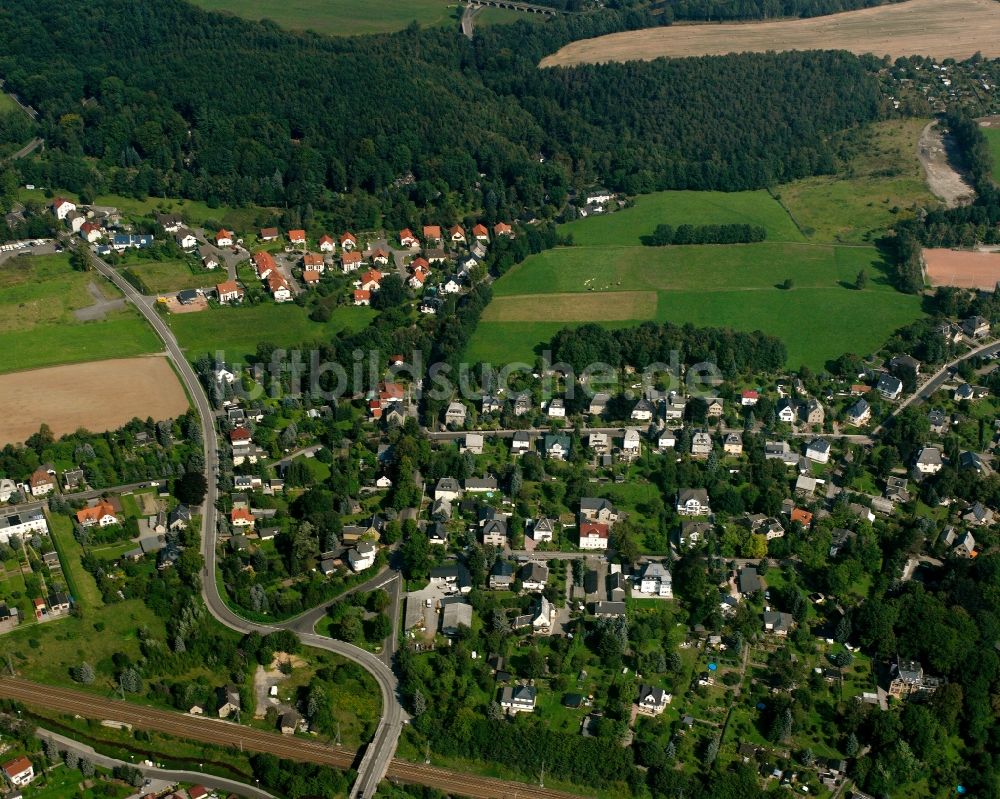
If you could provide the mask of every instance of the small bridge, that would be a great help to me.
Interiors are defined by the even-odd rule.
[[[471,8],[482,7],[493,7],[525,12],[554,16],[561,13],[566,13],[551,7],[536,5],[515,0],[474,0],[469,4]]]

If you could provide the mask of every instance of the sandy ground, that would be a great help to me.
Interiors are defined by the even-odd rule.
[[[942,285],[966,288],[975,288],[992,291],[1000,279],[1000,253],[980,251],[961,251],[946,249],[925,249],[922,254],[926,267],[927,277],[933,287]]]
[[[47,423],[57,437],[83,427],[93,432],[115,429],[135,417],[160,420],[175,417],[189,409],[188,401],[181,385],[166,358],[161,356],[108,360],[16,372],[0,376],[0,405],[6,412],[0,418],[0,445],[21,441],[37,431],[42,423]]]
[[[815,18],[772,22],[680,25],[613,34],[571,43],[541,61],[541,66],[564,66],[576,64],[649,59],[664,56],[682,57],[731,53],[820,49],[841,49],[860,54],[871,53],[881,56],[927,55],[940,60],[949,57],[964,59],[979,51],[987,58],[1000,57],[1000,4],[994,0],[909,0],[903,3]]]
[[[209,307],[207,299],[203,296],[199,296],[189,304],[182,304],[177,300],[175,296],[165,298],[165,303],[170,313],[175,314],[193,313],[206,310]]]
[[[974,189],[967,181],[964,175],[958,171],[954,165],[955,144],[951,135],[944,135],[936,122],[931,122],[923,129],[918,145],[918,155],[925,172],[926,179],[931,192],[942,200],[950,207],[954,207],[972,202],[975,195]]]

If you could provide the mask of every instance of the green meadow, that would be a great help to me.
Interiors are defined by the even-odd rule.
[[[371,309],[342,306],[335,309],[329,322],[321,324],[310,320],[303,309],[291,303],[281,305],[267,302],[258,305],[242,307],[212,308],[203,312],[170,315],[168,322],[192,362],[202,355],[223,351],[227,361],[242,362],[255,353],[258,343],[267,342],[282,348],[304,347],[321,342],[327,343],[341,330],[357,331],[367,326],[377,313]]]
[[[988,142],[993,159],[993,175],[994,181],[1000,184],[1000,128],[981,128]]]
[[[763,331],[781,338],[787,344],[789,365],[817,368],[846,351],[865,355],[879,347],[892,331],[921,315],[918,298],[897,293],[889,283],[886,266],[875,248],[869,245],[820,243],[804,236],[783,206],[765,191],[726,194],[713,192],[666,192],[638,197],[634,206],[613,214],[591,217],[561,226],[561,233],[572,233],[574,246],[552,249],[528,259],[495,282],[493,303],[487,308],[467,353],[470,360],[492,362],[531,361],[559,328],[597,321],[619,328],[649,320]],[[644,247],[638,239],[660,224],[707,224],[728,222],[764,225],[769,239],[758,244]],[[870,276],[867,288],[859,292],[852,285],[862,269]],[[788,279],[794,282],[791,291],[780,287]]]

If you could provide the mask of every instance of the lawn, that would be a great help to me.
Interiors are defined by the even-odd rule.
[[[134,793],[129,787],[122,783],[108,779],[85,780],[80,771],[68,768],[61,764],[47,771],[42,779],[37,779],[27,788],[20,793],[27,799],[121,799]],[[80,786],[86,782],[97,783],[84,790]]]
[[[95,295],[108,298],[119,296],[117,290],[98,276],[75,271],[70,267],[67,254],[38,256],[19,256],[7,259],[0,267],[0,331],[4,338],[4,355],[0,363],[0,372],[6,372],[83,361],[136,355],[159,351],[160,345],[153,332],[132,308],[110,311],[101,321],[79,322],[73,311],[95,304]]]
[[[266,341],[283,348],[303,347],[320,342],[328,342],[341,330],[357,331],[367,326],[377,313],[371,309],[342,306],[335,309],[329,322],[321,324],[309,320],[304,310],[293,304],[278,305],[267,302],[254,306],[212,309],[197,313],[172,315],[168,322],[192,361],[206,353],[224,352],[227,362],[242,362],[255,353],[258,343]]]
[[[155,261],[143,260],[128,264],[127,268],[141,279],[151,292],[173,292],[185,289],[193,289],[214,286],[219,282],[226,279],[224,270],[220,271],[210,272],[199,266],[193,268],[189,263],[180,260],[166,261]]]
[[[917,153],[917,144],[922,130],[929,120],[921,119],[901,119],[877,123],[856,134],[858,140],[851,143],[853,153],[839,174],[807,178],[778,188],[781,201],[811,240],[853,242],[865,241],[892,226],[900,216],[910,212],[914,205],[933,207],[940,202],[929,192]]]
[[[17,110],[18,106],[11,96],[5,93],[0,92],[0,113],[8,113]]]
[[[468,359],[499,364],[517,360],[532,363],[538,351],[559,329],[589,321],[607,321],[612,328],[650,320],[761,331],[781,338],[788,348],[788,365],[822,368],[828,360],[848,351],[864,355],[878,348],[892,331],[920,316],[919,298],[896,292],[888,283],[885,267],[874,247],[766,242],[752,245],[711,245],[657,248],[597,245],[554,249],[529,258],[495,283],[494,298],[470,343]],[[850,287],[862,268],[870,277],[868,288],[859,292]],[[791,292],[777,287],[788,277],[795,281]],[[650,306],[650,297],[656,296],[655,311]],[[594,221],[606,224],[612,217]]]
[[[987,140],[993,159],[993,177],[995,182],[1000,184],[1000,128],[983,128],[981,129]]]
[[[446,25],[456,20],[456,5],[442,0],[318,0],[194,0],[195,4],[207,10],[229,12],[248,19],[257,20],[267,18],[291,30],[308,30],[335,36],[385,33],[400,30],[415,21],[423,27]]]
[[[65,515],[48,514],[49,529],[60,558],[60,562],[71,593],[75,601],[83,610],[100,608],[104,604],[94,578],[83,568],[81,560],[83,549],[74,537],[72,521]]]

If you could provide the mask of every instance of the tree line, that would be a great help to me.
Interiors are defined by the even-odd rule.
[[[698,225],[684,224],[674,227],[668,224],[659,224],[653,233],[639,237],[642,244],[648,246],[688,245],[697,244],[729,244],[763,242],[766,237],[766,229],[762,226],[746,224]]]

